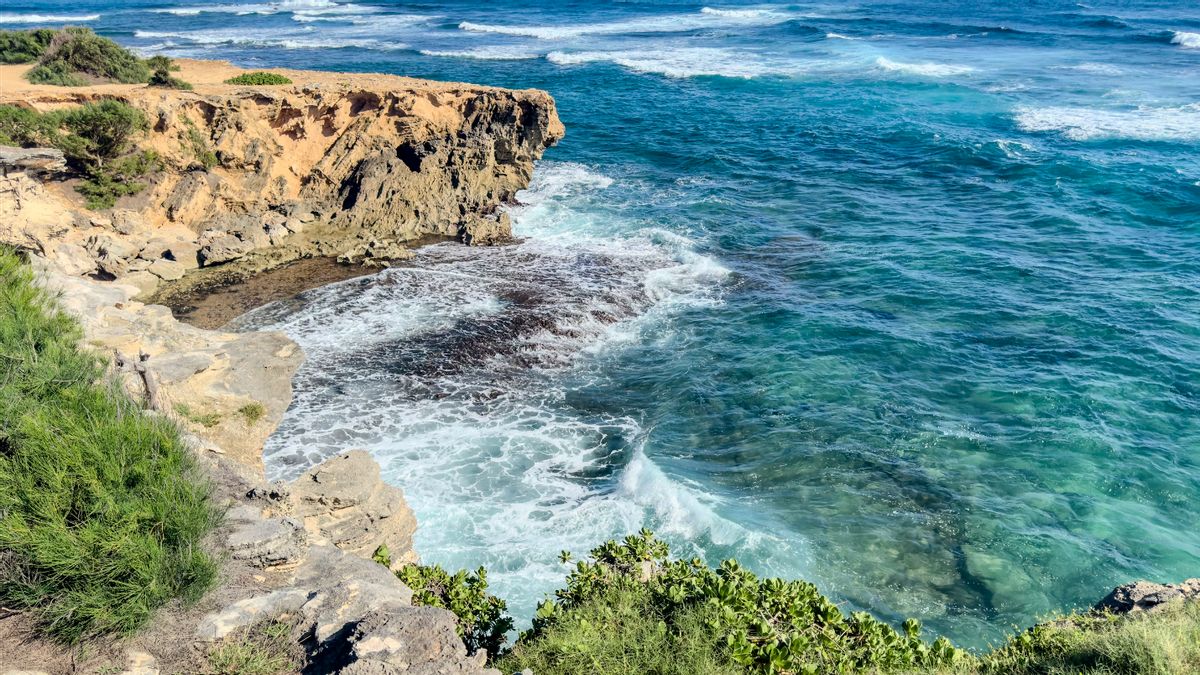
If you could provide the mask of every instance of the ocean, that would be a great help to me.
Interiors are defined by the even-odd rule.
[[[265,450],[269,475],[287,478],[346,448],[368,448],[404,491],[421,524],[415,541],[424,561],[454,568],[483,566],[522,624],[568,571],[556,557],[647,526],[667,538],[677,555],[737,559],[760,573],[808,579],[838,601],[893,621],[910,615],[965,646],[982,647],[1050,612],[1092,604],[1116,584],[1139,578],[1171,582],[1200,573],[1200,97],[1200,5],[1182,0],[937,2],[925,0],[760,4],[572,0],[568,2],[222,2],[10,0],[0,14],[3,28],[80,23],[148,55],[228,59],[240,65],[380,72],[550,91],[569,135],[547,154],[512,214],[519,244],[481,249],[435,244],[401,267],[329,286],[253,311],[236,326],[286,330],[307,352],[292,408]]]

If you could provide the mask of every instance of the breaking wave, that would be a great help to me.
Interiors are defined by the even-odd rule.
[[[717,499],[672,478],[642,452],[646,433],[637,419],[590,411],[572,404],[573,392],[603,377],[592,360],[629,344],[644,330],[668,330],[673,312],[696,304],[719,302],[726,269],[695,250],[687,238],[648,228],[608,237],[596,236],[593,219],[610,216],[587,206],[601,193],[614,189],[614,180],[578,163],[543,163],[512,213],[520,244],[478,249],[448,243],[420,249],[408,264],[304,293],[298,298],[261,307],[235,322],[239,328],[283,330],[303,347],[308,359],[296,377],[294,403],[264,450],[270,474],[290,477],[334,454],[361,446],[382,462],[387,480],[403,487],[421,522],[417,545],[446,565],[487,564],[497,590],[513,598],[514,608],[527,617],[538,599],[562,578],[551,553],[561,549],[584,550],[606,538],[638,529],[652,518],[662,532],[719,543],[736,541],[746,533],[712,509]]]
[[[61,14],[34,14],[0,13],[0,24],[40,24],[63,23],[92,22],[100,19],[100,14],[73,15]]]
[[[463,22],[458,25],[459,29],[470,32],[492,33],[549,40],[571,39],[589,35],[686,32],[714,27],[748,25],[768,25],[787,21],[790,17],[785,14],[760,10],[743,10],[731,11],[706,9],[694,14],[652,17],[602,23],[537,26],[511,26]]]
[[[1034,132],[1057,132],[1070,139],[1080,141],[1103,139],[1120,139],[1150,141],[1192,141],[1200,139],[1200,103],[1174,107],[1154,107],[1142,106],[1129,110],[1105,110],[1075,107],[1027,107],[1018,109],[1015,114],[1016,123],[1023,130]]]
[[[756,55],[734,50],[718,48],[693,47],[671,49],[567,52],[557,51],[549,53],[546,57],[550,62],[560,65],[573,65],[596,62],[610,62],[638,73],[657,74],[675,78],[706,76],[720,76],[734,78],[752,78],[770,75],[782,75],[790,71],[787,67],[766,62]]]
[[[969,66],[928,62],[922,62],[910,63],[893,61],[884,57],[878,57],[875,62],[876,66],[885,71],[928,77],[939,78],[965,74],[973,72],[975,68]]]

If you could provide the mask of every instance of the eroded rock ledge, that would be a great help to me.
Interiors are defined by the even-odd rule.
[[[277,87],[224,85],[222,81],[243,71],[223,62],[180,60],[180,77],[196,85],[193,91],[150,88],[143,85],[106,85],[67,89],[26,84],[15,67],[7,66],[0,101],[44,110],[114,97],[144,111],[151,129],[136,142],[140,149],[155,151],[164,166],[140,195],[123,198],[114,213],[97,216],[84,211],[69,185],[51,182],[46,187],[67,220],[10,208],[0,226],[0,239],[61,258],[71,272],[126,279],[147,294],[197,268],[222,266],[246,274],[302,257],[329,256],[353,263],[381,263],[408,256],[406,245],[432,238],[449,238],[476,245],[501,243],[511,238],[509,218],[498,209],[529,183],[535,161],[565,133],[552,98],[544,92],[425,81],[395,76],[276,70],[296,83]],[[0,189],[11,195],[36,189],[12,181]],[[26,150],[20,161],[32,161]]]

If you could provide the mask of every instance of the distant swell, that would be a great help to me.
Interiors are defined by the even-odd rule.
[[[787,14],[762,10],[717,10],[706,8],[696,14],[658,16],[603,23],[535,26],[510,26],[462,21],[458,26],[462,31],[489,33],[549,40],[569,39],[590,35],[601,35],[687,32],[705,28],[766,25],[782,23],[791,19]]]
[[[86,22],[92,22],[100,19],[100,14],[75,15],[57,14],[30,14],[0,13],[0,24],[40,24]]]

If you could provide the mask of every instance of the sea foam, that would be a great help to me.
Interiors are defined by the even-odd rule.
[[[486,46],[472,49],[458,50],[437,50],[421,49],[420,53],[427,56],[484,60],[497,60],[501,61],[534,59],[539,58],[539,54],[520,48],[497,46]]]
[[[8,13],[0,13],[0,24],[42,24],[92,22],[101,19],[101,14],[72,15],[64,14],[30,14]]]
[[[1185,32],[1181,31],[1175,31],[1171,40],[1171,43],[1187,49],[1200,49],[1200,33]]]
[[[709,9],[698,13],[642,18],[602,23],[535,26],[513,26],[465,22],[459,23],[459,28],[464,31],[490,33],[550,40],[571,39],[589,35],[687,32],[706,28],[765,25],[780,23],[788,20],[790,16],[777,12],[768,12],[757,10],[720,11]]]
[[[1024,107],[1016,110],[1015,119],[1018,126],[1026,131],[1039,132],[1057,132],[1072,140],[1085,141],[1108,138],[1149,141],[1194,141],[1200,139],[1200,103],[1173,107],[1154,107],[1142,106],[1128,110],[1108,110],[1074,107]]]
[[[915,62],[911,63],[894,61],[883,57],[878,57],[875,62],[876,66],[885,71],[928,77],[940,78],[971,73],[976,69],[970,66],[927,62]]]
[[[735,78],[752,78],[775,74],[786,74],[789,69],[783,66],[767,63],[756,55],[740,51],[719,48],[689,47],[685,48],[664,48],[652,50],[590,51],[571,52],[559,51],[550,52],[546,57],[550,62],[560,65],[574,65],[595,62],[610,62],[638,73],[657,74],[675,78],[682,78],[702,76],[719,76]]]
[[[616,221],[608,224],[624,233],[599,237],[595,218],[614,218],[604,205],[618,183],[585,164],[540,163],[529,189],[517,194],[522,205],[509,209],[521,242],[508,247],[470,248],[449,244],[418,249],[414,260],[371,277],[362,277],[308,291],[295,300],[264,306],[235,321],[237,327],[282,329],[302,346],[308,358],[296,378],[294,403],[264,451],[270,473],[291,477],[329,455],[353,447],[367,448],[382,463],[386,479],[404,488],[421,524],[416,545],[436,562],[453,566],[487,564],[492,587],[507,597],[518,616],[531,616],[536,601],[562,579],[553,555],[562,548],[582,552],[602,540],[652,525],[664,535],[693,543],[698,538],[726,544],[746,535],[741,528],[718,514],[719,499],[673,477],[642,450],[647,432],[634,418],[577,408],[569,402],[573,391],[604,379],[597,360],[636,343],[642,331],[669,331],[671,318],[679,308],[719,301],[727,269],[697,252],[688,238]]]

